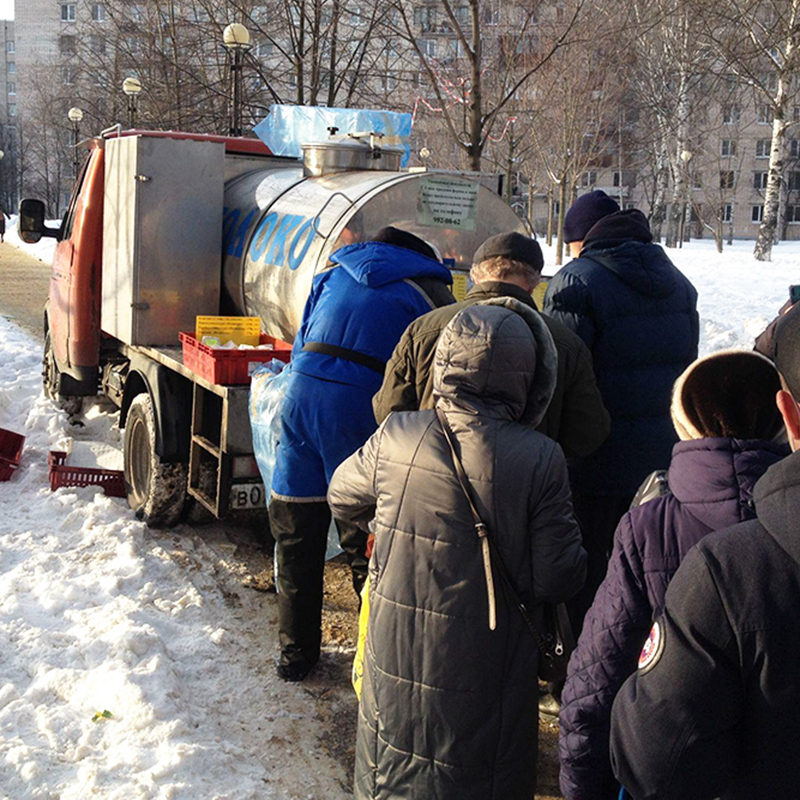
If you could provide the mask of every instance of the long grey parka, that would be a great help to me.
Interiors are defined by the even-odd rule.
[[[456,479],[448,446],[434,411],[392,413],[364,447],[341,464],[331,480],[328,499],[335,517],[364,525],[374,517],[375,547],[370,563],[370,614],[356,748],[355,798],[377,800],[531,800],[534,792],[537,743],[537,648],[517,608],[509,604],[496,569],[497,628],[488,628],[488,600],[480,546],[466,499]],[[581,588],[585,571],[585,556],[573,516],[565,461],[559,445],[533,429],[552,396],[557,360],[551,337],[539,315],[509,297],[466,308],[448,324],[437,348],[434,382],[437,407],[446,411],[479,511],[520,592],[541,622],[537,600],[564,601]]]

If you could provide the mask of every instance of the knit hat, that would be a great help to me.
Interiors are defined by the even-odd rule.
[[[586,235],[596,222],[610,214],[620,211],[618,203],[601,190],[595,190],[579,197],[566,213],[564,224],[564,238],[567,243],[583,241]]]
[[[473,264],[478,264],[483,261],[495,257],[503,257],[526,264],[536,271],[541,272],[544,262],[542,251],[538,242],[517,232],[506,232],[487,238],[476,251],[473,258]]]
[[[407,231],[391,226],[386,226],[378,231],[370,241],[390,244],[414,251],[429,258],[442,262],[441,257],[433,247],[421,238]]]
[[[774,400],[780,385],[777,371],[770,360],[755,351],[726,350],[716,352],[692,363],[677,380],[673,389],[671,412],[674,426],[681,440],[719,437],[772,440],[783,434],[783,421]]]
[[[793,306],[780,317],[775,326],[773,337],[773,356],[776,367],[795,401],[800,402],[800,304]]]

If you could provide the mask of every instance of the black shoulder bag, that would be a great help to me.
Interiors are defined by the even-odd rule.
[[[472,499],[468,477],[456,452],[454,436],[444,413],[438,408],[436,412],[441,427],[449,446],[456,475],[471,510],[477,534],[481,544],[489,607],[489,628],[494,631],[496,624],[496,606],[492,565],[496,569],[505,585],[512,600],[518,609],[540,652],[538,676],[543,681],[555,682],[563,680],[566,676],[568,660],[575,644],[565,605],[544,604],[545,629],[542,633],[536,626],[528,610],[514,586],[507,568],[499,552],[491,546],[488,529],[482,520]]]

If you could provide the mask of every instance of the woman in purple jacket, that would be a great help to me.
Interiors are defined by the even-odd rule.
[[[667,586],[688,550],[709,533],[754,517],[751,493],[756,482],[770,466],[788,454],[782,422],[774,398],[781,385],[771,361],[752,351],[723,351],[694,362],[679,378],[673,390],[672,418],[681,441],[675,445],[667,476],[669,492],[628,512],[617,527],[608,572],[587,615],[577,647],[570,660],[560,716],[560,784],[566,800],[613,800],[619,792],[609,762],[609,726],[612,702],[625,679],[633,673],[654,619],[662,613]]]

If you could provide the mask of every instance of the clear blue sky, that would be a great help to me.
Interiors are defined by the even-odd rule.
[[[14,0],[0,0],[0,19],[14,19]]]

